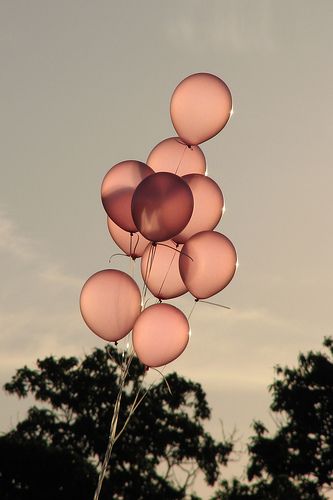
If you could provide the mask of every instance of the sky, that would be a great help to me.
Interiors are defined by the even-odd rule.
[[[230,311],[199,303],[191,317],[192,340],[182,356],[166,368],[202,383],[213,411],[209,429],[220,439],[220,419],[227,435],[235,429],[244,447],[253,418],[275,428],[269,410],[270,399],[267,388],[273,379],[275,365],[296,365],[298,353],[320,348],[324,337],[332,334],[332,263],[333,237],[331,217],[333,175],[332,164],[333,71],[331,61],[333,6],[331,0],[235,0],[103,1],[0,0],[1,171],[0,194],[0,384],[6,383],[18,368],[48,355],[82,355],[105,343],[90,332],[83,322],[78,307],[79,294],[86,279],[96,271],[112,266],[125,270],[124,258],[108,262],[111,254],[117,251],[107,231],[105,214],[100,199],[100,186],[105,173],[117,162],[128,159],[146,160],[153,147],[165,138],[176,135],[169,116],[169,100],[174,89],[181,80],[192,73],[209,72],[221,77],[232,91],[234,115],[222,132],[202,145],[210,176],[222,187],[227,210],[217,229],[232,240],[237,250],[240,264],[234,280],[213,300],[231,307]],[[24,414],[27,404],[0,393],[0,431],[8,431]],[[177,303],[188,313],[193,300],[189,294]],[[235,465],[230,470],[242,473],[242,464]]]

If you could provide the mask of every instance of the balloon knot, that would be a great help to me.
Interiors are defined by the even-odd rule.
[[[145,365],[145,371],[147,372],[149,370],[149,366]]]
[[[162,299],[160,297],[159,299],[159,303],[162,303]]]
[[[115,346],[119,345],[118,344],[117,340],[116,342],[115,340]]]
[[[199,298],[195,298],[195,302],[199,302]]]
[[[157,242],[152,242],[152,246],[156,247],[157,246]]]

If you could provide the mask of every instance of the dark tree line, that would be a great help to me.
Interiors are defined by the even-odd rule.
[[[215,485],[216,491],[210,500],[324,500],[332,488],[333,478],[333,339],[327,338],[324,342],[325,351],[300,354],[296,368],[276,367],[274,380],[270,388],[272,399],[271,409],[278,423],[275,432],[269,433],[262,422],[255,421],[248,447],[247,481],[223,480],[221,473],[232,453],[233,443],[225,439],[218,441],[205,431],[205,424],[210,417],[210,410],[202,386],[172,373],[150,389],[130,420],[126,429],[114,447],[107,476],[102,490],[101,499],[199,499],[192,491],[191,484],[200,469],[208,485]],[[30,408],[27,417],[10,432],[0,437],[0,498],[4,500],[79,499],[92,499],[106,448],[112,408],[119,388],[116,350],[109,347],[105,350],[97,349],[81,361],[74,357],[57,359],[50,357],[38,361],[35,371],[26,367],[19,369],[4,389],[8,392],[23,398],[32,393],[36,400],[44,405]],[[125,421],[144,374],[144,368],[134,358],[124,387],[119,422],[120,429]]]
[[[269,434],[263,423],[256,421],[254,425],[254,433],[248,445],[249,461],[247,469],[248,484],[239,481],[223,482],[220,490],[213,499],[226,500],[250,499],[255,500],[321,500],[327,498],[327,494],[333,488],[333,338],[327,338],[323,341],[326,352],[311,352],[299,355],[298,366],[291,368],[278,366],[275,370],[276,377],[270,388],[272,399],[271,409],[279,423],[273,436]]]
[[[112,411],[119,388],[117,353],[115,348],[109,347],[105,350],[97,349],[81,361],[74,357],[55,359],[51,357],[37,361],[37,369],[21,368],[5,387],[6,392],[24,397],[32,393],[36,400],[48,404],[41,408],[34,405],[29,411],[27,417],[8,434],[0,438],[0,499],[92,499],[99,471],[106,449]],[[216,441],[204,428],[204,424],[211,417],[205,394],[200,385],[172,373],[151,388],[129,421],[125,431],[114,447],[110,463],[110,472],[107,476],[100,498],[127,499],[185,499],[191,482],[198,470],[202,471],[208,484],[213,485],[218,479],[222,465],[226,464],[233,445],[227,441]],[[144,374],[144,368],[134,357],[123,390],[119,424],[120,429],[125,421]]]

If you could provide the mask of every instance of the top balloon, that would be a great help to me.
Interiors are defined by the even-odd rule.
[[[228,86],[218,77],[208,73],[198,73],[189,76],[182,81],[175,89],[171,98],[170,109],[171,120],[178,135],[187,145],[197,145],[213,137],[222,130],[230,118],[232,110],[232,97]]]

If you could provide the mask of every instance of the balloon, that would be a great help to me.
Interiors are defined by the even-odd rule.
[[[119,226],[123,229],[129,232],[136,232],[137,228],[134,223],[131,213],[131,205],[133,193],[140,182],[145,178],[155,172],[149,166],[139,161],[133,160],[126,160],[115,165],[108,171],[103,180],[101,188],[101,195],[104,208],[110,218]]]
[[[191,190],[185,181],[180,177],[174,174],[166,172],[158,172],[144,179],[139,185],[133,194],[132,205],[132,214],[135,225],[144,237],[154,242],[163,241],[170,239],[181,231],[187,224],[192,214],[193,208],[193,196]]]
[[[177,297],[187,292],[187,288],[181,278],[179,270],[179,258],[182,245],[176,247],[173,241],[169,240],[161,244],[154,246],[151,244],[147,247],[142,257],[141,264],[141,272],[143,279],[151,293],[156,297],[160,299],[168,299]]]
[[[134,280],[124,272],[116,270],[109,269],[97,272],[87,280],[82,289],[80,299],[80,307],[83,318],[88,327],[97,335],[107,341],[118,341],[129,333],[132,329],[135,322],[141,311],[141,295],[138,287]]]
[[[224,200],[222,192],[217,183],[210,178],[209,177],[197,174],[190,174],[182,177],[184,181],[188,184],[192,192],[194,200],[194,209],[190,220],[186,227],[177,235],[172,239],[178,243],[183,243],[195,234],[202,231],[214,229],[223,215],[224,205]]]
[[[192,173],[204,174],[206,169],[206,161],[202,150],[197,146],[191,146],[189,147],[177,137],[173,137],[164,140],[155,147],[148,156],[147,163],[155,172],[164,171],[170,172],[182,176]]]
[[[182,81],[175,89],[171,98],[170,109],[171,119],[175,129],[180,138],[188,145],[197,145],[213,137],[222,130],[228,121],[232,111],[232,97],[229,89],[225,83],[218,77],[208,73],[198,73],[189,76]]]
[[[156,304],[149,307],[143,311],[135,323],[133,330],[133,344],[136,354],[143,364],[150,367],[157,367],[162,366],[176,359],[184,350],[188,344],[190,327],[188,321],[183,313],[177,308],[169,304]]]
[[[225,235],[212,231],[204,231],[194,235],[184,244],[179,263],[181,276],[185,284],[192,295],[198,299],[202,299],[210,297],[225,288],[234,276],[237,266],[237,256],[236,251],[231,241]]]
[[[130,233],[117,226],[108,216],[107,221],[108,228],[111,236],[117,245],[124,251],[126,255],[130,256],[134,259],[141,257],[147,246],[150,242],[139,233]]]

